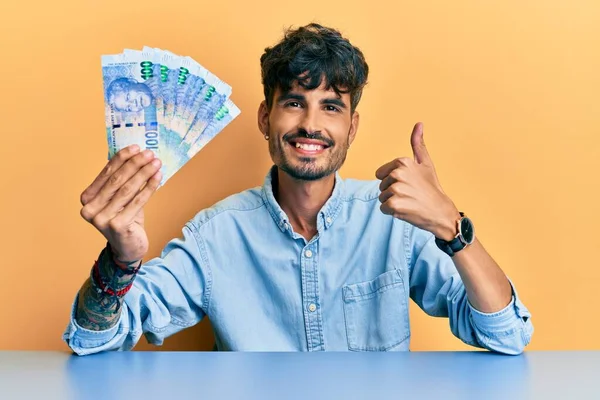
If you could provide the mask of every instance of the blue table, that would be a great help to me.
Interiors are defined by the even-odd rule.
[[[193,399],[368,399],[504,399],[600,399],[600,352],[528,352],[520,356],[503,356],[484,352],[345,353],[250,353],[174,352],[114,352],[81,357],[59,352],[6,352],[0,352],[0,399]]]

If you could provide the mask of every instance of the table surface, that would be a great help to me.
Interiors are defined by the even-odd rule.
[[[269,353],[247,352],[229,353],[207,352],[111,352],[81,357],[62,352],[0,351],[0,399],[176,399],[180,398],[235,399],[376,399],[380,398],[451,399],[600,399],[600,351],[578,352],[527,352],[519,356],[506,356],[485,352],[404,352],[382,353]]]

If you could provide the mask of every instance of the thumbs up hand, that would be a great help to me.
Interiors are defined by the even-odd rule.
[[[379,197],[381,204],[380,208],[383,213],[403,220],[432,233],[438,238],[449,241],[457,235],[457,222],[460,217],[460,213],[452,201],[444,192],[438,180],[432,160],[426,148],[423,136],[423,126],[420,122],[414,126],[411,136],[411,144],[414,158],[403,157],[395,159],[381,166],[376,172],[377,179],[381,180],[380,187],[381,193]]]

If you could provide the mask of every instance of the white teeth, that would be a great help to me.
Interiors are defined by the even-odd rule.
[[[311,151],[318,151],[323,149],[325,147],[324,146],[316,144],[306,144],[296,142],[296,148],[300,148],[304,150]]]

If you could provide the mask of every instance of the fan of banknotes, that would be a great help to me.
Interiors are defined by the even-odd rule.
[[[151,149],[162,162],[162,177],[161,186],[233,120],[240,114],[240,110],[230,99],[231,87],[190,57],[176,55],[168,51],[155,48],[145,47],[141,50],[126,49],[122,54],[102,56],[102,66],[104,93],[106,129],[110,160],[120,149],[136,143],[142,150]]]

